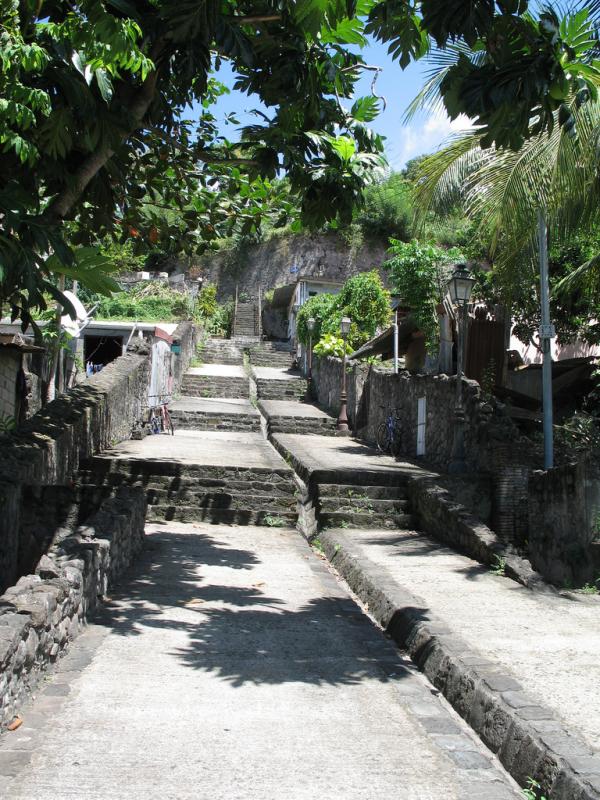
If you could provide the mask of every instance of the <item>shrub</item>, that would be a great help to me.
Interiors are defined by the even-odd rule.
[[[116,292],[110,297],[99,296],[96,315],[97,319],[120,320],[132,320],[154,322],[174,322],[194,318],[194,306],[188,295],[175,290],[162,283],[155,281],[139,283],[128,291]]]
[[[342,338],[333,334],[324,334],[323,336],[314,348],[314,354],[318,356],[334,356],[340,358],[343,356],[344,350],[344,342]],[[346,342],[346,354],[353,352],[353,348]]]
[[[337,298],[339,311],[337,317],[331,320],[333,329],[327,323],[323,330],[339,335],[339,325],[342,315],[351,318],[351,326],[348,341],[354,350],[374,336],[377,331],[387,326],[390,322],[391,317],[390,294],[384,287],[377,271],[373,270],[352,277],[346,282]]]
[[[297,317],[297,335],[300,342],[307,345],[309,341],[309,334],[307,322],[311,317],[315,319],[315,326],[313,334],[313,343],[318,342],[322,336],[324,323],[327,323],[333,315],[337,313],[338,299],[336,295],[325,293],[311,297],[299,310]]]
[[[401,297],[403,304],[409,307],[413,318],[418,327],[425,334],[427,349],[432,352],[437,351],[439,344],[439,328],[436,307],[444,295],[449,272],[448,265],[462,260],[462,254],[457,249],[443,250],[433,245],[420,243],[416,240],[406,243],[391,239],[389,251],[393,257],[382,265],[388,270],[393,291]]]

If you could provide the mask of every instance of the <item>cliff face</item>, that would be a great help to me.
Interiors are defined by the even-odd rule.
[[[357,246],[350,245],[339,235],[332,233],[315,235],[303,234],[277,238],[236,251],[227,251],[206,255],[199,261],[198,266],[206,281],[218,285],[218,299],[222,301],[234,296],[236,283],[240,293],[244,292],[250,297],[257,297],[259,285],[264,292],[276,287],[296,282],[297,278],[309,276],[342,282],[352,275],[380,267],[386,257],[387,242],[366,241]],[[382,277],[386,282],[386,275],[382,270]]]

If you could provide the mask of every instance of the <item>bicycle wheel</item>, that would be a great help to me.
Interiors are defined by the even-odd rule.
[[[378,449],[382,452],[388,452],[390,442],[389,441],[389,433],[388,426],[386,422],[381,422],[377,429],[376,440]]]
[[[394,433],[391,438],[390,447],[390,453],[395,459],[400,455],[401,447],[401,442],[400,431],[394,429]]]

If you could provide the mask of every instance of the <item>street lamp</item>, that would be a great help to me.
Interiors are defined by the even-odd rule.
[[[340,326],[343,343],[342,366],[342,380],[340,398],[340,409],[337,424],[337,431],[346,434],[349,432],[349,428],[347,414],[347,398],[346,375],[346,341],[350,330],[351,322],[350,317],[342,317]]]
[[[456,377],[457,381],[456,396],[454,416],[455,420],[452,453],[449,469],[450,473],[462,473],[467,470],[465,454],[464,431],[465,414],[463,404],[462,386],[464,353],[464,343],[466,332],[467,308],[475,281],[464,264],[458,264],[455,269],[447,285],[450,298],[453,305],[458,310],[457,373]]]
[[[316,322],[314,318],[312,317],[307,320],[307,326],[309,334],[308,363],[307,388],[306,397],[308,401],[312,400],[312,356],[313,334]]]

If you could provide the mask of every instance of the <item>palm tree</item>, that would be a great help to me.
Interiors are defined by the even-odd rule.
[[[582,90],[568,96],[554,116],[554,126],[550,134],[541,134],[526,141],[518,151],[489,147],[482,133],[477,130],[456,137],[443,149],[421,162],[416,190],[417,222],[423,222],[431,212],[446,213],[460,203],[468,217],[477,222],[478,236],[489,242],[490,254],[504,287],[524,278],[523,271],[527,270],[533,278],[537,272],[537,210],[542,208],[554,237],[567,240],[573,233],[594,229],[600,221],[600,174],[598,167],[600,148],[600,101],[597,94]],[[434,108],[442,101],[438,91],[447,71],[457,57],[481,60],[486,54],[469,51],[465,45],[458,44],[452,51],[441,51],[432,55],[434,67],[424,87],[407,112],[409,117],[425,105]],[[566,14],[561,23],[561,35],[572,38],[584,65],[600,84],[600,72],[593,58],[596,52],[595,26],[586,8],[576,13]],[[600,254],[563,280],[561,290],[569,290],[582,281],[600,290]]]

